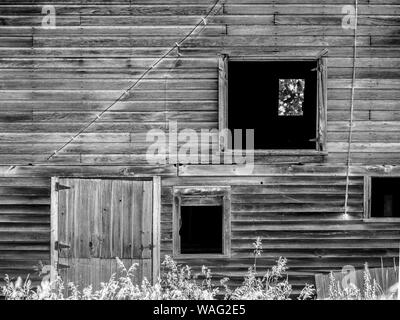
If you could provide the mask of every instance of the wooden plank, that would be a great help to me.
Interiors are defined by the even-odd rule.
[[[178,195],[174,195],[173,199],[172,214],[172,246],[171,251],[174,258],[179,255],[180,251],[180,246],[181,248],[180,241],[179,229],[180,227],[180,218],[181,214],[180,210],[181,206],[181,197]],[[163,244],[162,247],[164,247]]]
[[[92,184],[90,180],[80,180],[77,182],[78,186],[77,190],[78,194],[78,198],[75,200],[77,205],[76,207],[75,217],[77,218],[76,222],[75,229],[77,233],[75,236],[77,238],[78,244],[75,258],[81,258],[86,259],[90,258],[90,249],[89,244],[90,240],[90,217],[92,213],[93,206],[93,202]]]
[[[34,68],[36,73],[37,69],[56,68],[76,68],[76,71],[85,68],[95,69],[114,68],[124,68],[128,67],[132,69],[125,72],[129,71],[131,74],[133,68],[134,71],[138,72],[137,77],[138,77],[153,64],[155,59],[151,57],[141,58],[88,58],[82,59],[81,57],[65,58],[64,57],[58,58],[40,58],[32,57],[28,59],[18,59],[10,57],[0,59],[0,68],[18,68],[23,69],[25,68],[30,70]],[[217,62],[215,58],[210,57],[196,58],[189,58],[182,57],[179,67],[181,69],[190,68],[188,69],[199,68],[214,68]],[[157,65],[157,69],[163,69],[164,71],[175,67],[175,57],[167,57]],[[44,37],[43,41],[50,41],[49,44],[56,45],[51,39],[45,39]],[[173,42],[171,38],[170,42],[166,43],[166,47],[170,47]],[[124,41],[127,39],[123,39],[120,41]],[[62,40],[60,38],[55,39]]]
[[[230,187],[225,194],[223,198],[223,240],[224,244],[223,253],[226,257],[230,257],[231,255],[231,239],[232,235],[231,228],[232,228],[231,223],[231,192]]]
[[[102,231],[102,212],[101,201],[102,201],[100,197],[102,193],[101,189],[102,183],[95,180],[91,182],[91,188],[93,203],[91,207],[90,220],[89,230],[90,238],[90,257],[94,260],[95,268],[99,269],[99,263],[96,259],[100,257],[101,244],[103,232]]]
[[[80,177],[84,176],[91,177],[96,176],[100,177],[109,176],[117,176],[121,177],[134,176],[150,176],[155,174],[158,175],[176,175],[176,169],[173,165],[163,166],[85,166],[81,167],[69,166],[55,166],[51,165],[41,166],[27,166],[23,165],[15,168],[11,173],[8,170],[11,166],[0,166],[0,177],[28,177],[26,176],[35,177],[68,176],[73,176]]]
[[[141,246],[143,245],[141,232],[144,231],[142,228],[143,219],[146,212],[143,211],[144,200],[143,197],[144,193],[143,192],[144,182],[138,182],[134,181],[132,185],[132,199],[133,203],[132,210],[132,224],[131,228],[132,236],[132,258],[138,259],[142,257],[142,250]]]
[[[327,138],[326,134],[327,126],[327,107],[328,103],[327,84],[328,75],[327,74],[327,57],[321,57],[318,61],[318,69],[319,67],[318,76],[318,89],[317,94],[318,98],[318,123],[317,128],[318,132],[317,141],[317,150],[322,151],[326,151],[327,147],[326,148]]]
[[[316,24],[325,25],[336,25],[341,24],[342,16],[340,15],[276,15],[275,19],[275,23],[279,25],[318,25]],[[389,15],[384,16],[374,15],[364,15],[358,17],[358,25],[363,26],[369,25],[373,26],[376,25],[383,26],[398,25],[398,17]]]
[[[69,198],[73,192],[67,190],[63,190],[57,191],[58,201],[58,227],[57,225],[58,232],[57,237],[60,242],[69,245],[71,240],[69,233],[71,229],[70,223],[71,219],[70,215],[68,211],[71,203]],[[69,250],[58,250],[59,263],[66,265],[68,265],[68,261],[64,260],[64,258],[68,258],[70,254],[69,255]],[[69,187],[65,180],[56,178],[60,184]],[[51,246],[54,247],[55,243],[51,241]]]
[[[100,250],[100,258],[104,259],[105,258],[111,258],[111,237],[112,233],[111,222],[111,210],[112,188],[112,180],[103,180],[100,184],[100,188],[101,192],[99,196],[100,206],[102,214],[102,229],[101,241],[102,239]]]
[[[153,225],[152,227],[153,220],[152,216],[153,216],[152,210],[153,210],[153,181],[145,181],[142,185],[142,196],[143,200],[142,205],[142,220],[140,225],[141,227],[141,243],[143,247],[141,254],[141,259],[152,259],[152,249],[153,251],[152,244],[152,233]]]
[[[370,204],[371,198],[371,177],[365,175],[364,180],[364,218],[370,218],[370,212],[371,208]]]
[[[111,247],[111,258],[119,257],[120,259],[122,256],[122,233],[121,226],[122,219],[121,215],[122,209],[122,194],[121,196],[122,188],[122,181],[113,181],[112,189],[111,202],[111,218],[110,222],[112,231],[110,235]]]
[[[299,25],[295,27],[284,25],[252,25],[228,25],[228,35],[269,35],[273,34],[286,35],[303,35],[301,34],[316,35],[322,34],[329,35],[351,35],[354,31],[351,29],[343,29],[341,24],[333,25]],[[357,35],[386,35],[390,32],[394,35],[399,27],[393,26],[358,26],[357,31]]]
[[[0,47],[0,57],[29,58],[33,56],[40,58],[51,57],[59,58],[62,57],[71,58],[82,56],[90,58],[106,58],[110,56],[121,58],[140,58],[144,56],[157,58],[170,48],[164,47],[137,47],[133,48],[123,47],[99,47],[83,48],[58,47],[26,48],[4,47]],[[318,47],[294,47],[286,45],[276,46],[244,46],[240,47],[228,46],[224,47],[224,53],[231,55],[246,55],[259,56],[271,55],[279,57],[291,57],[295,58],[304,57],[315,57],[319,51],[323,49]],[[399,49],[395,47],[385,46],[363,46],[358,48],[358,56],[361,58],[368,58],[372,56],[380,56],[386,58],[390,57],[397,58]],[[181,51],[183,55],[205,58],[211,54],[216,55],[220,54],[221,50],[218,46],[204,46],[200,47],[182,47]],[[351,55],[352,49],[349,45],[345,47],[341,46],[330,45],[329,49],[331,57],[342,57],[347,58]],[[133,69],[112,69],[107,70],[111,77],[115,78],[117,71],[120,75],[119,79],[126,78],[128,74],[132,74],[132,79],[141,70]],[[36,78],[50,78],[59,79],[56,75],[62,73],[59,69],[55,69],[54,72],[46,75],[43,70],[37,69],[35,70],[26,70],[32,76]],[[188,74],[189,69],[174,69],[167,72],[173,77],[177,75],[184,75],[189,78],[195,78],[194,73]],[[217,70],[197,69],[191,69],[196,73],[205,78],[209,75],[215,74]],[[372,30],[376,30],[377,35],[389,32],[385,28],[393,28],[390,26],[383,27],[379,26],[372,27],[365,27],[371,30],[371,34],[375,34]],[[90,74],[105,74],[105,69],[102,70],[98,69],[93,70],[87,69],[89,74],[80,74],[82,78],[89,78]],[[154,77],[160,78],[160,73],[168,71],[162,68],[151,71],[147,79]],[[66,69],[64,74],[65,78],[80,78],[77,74]],[[290,35],[296,35],[298,28],[308,28],[308,26],[298,26],[294,29],[289,26],[280,26],[294,31]],[[324,28],[333,28],[342,30],[340,24],[333,26],[317,26]],[[24,70],[14,70],[14,74],[18,77]],[[1,74],[0,78],[5,78],[6,74]],[[264,28],[268,29],[269,25],[263,25]],[[8,73],[11,69],[3,69]],[[364,32],[367,34],[368,30]]]
[[[59,213],[58,204],[58,193],[56,190],[56,184],[58,183],[58,179],[56,177],[52,177],[51,182],[51,238],[50,240],[53,245],[58,239],[58,233],[59,235],[58,226],[58,217]],[[50,280],[53,281],[57,278],[58,249],[57,251],[52,245],[50,251],[50,260],[51,258],[50,265],[51,266],[50,273]]]
[[[122,199],[122,210],[120,213],[121,218],[122,248],[122,253],[121,258],[133,258],[133,250],[134,236],[136,232],[140,232],[140,230],[134,230],[135,218],[135,214],[133,202],[134,198],[135,190],[132,185],[137,183],[136,181],[132,183],[130,182],[123,182],[121,195]]]
[[[34,91],[16,90],[0,91],[0,101],[13,99],[22,100],[38,100],[51,101],[56,93],[59,101],[79,101],[84,100],[113,102],[125,91],[123,90],[110,90],[105,92],[104,90],[40,90]],[[198,90],[194,91],[182,90],[169,90],[168,94],[172,96],[176,99],[199,100],[217,100],[217,90]],[[139,90],[134,92],[130,92],[124,99],[124,101],[132,99],[138,99],[143,100],[147,99],[152,100],[165,100],[165,90]]]
[[[218,67],[219,74],[218,77],[218,126],[220,134],[219,140],[219,146],[220,150],[225,150],[227,147],[227,137],[224,133],[224,129],[225,131],[228,127],[228,84],[228,55],[224,55],[219,58]]]
[[[297,4],[284,5],[278,4],[274,5],[268,4],[256,4],[250,5],[246,4],[242,5],[238,4],[227,4],[224,8],[224,13],[231,15],[238,14],[246,14],[265,15],[272,14],[281,15],[279,14],[288,15],[303,15],[321,14],[321,5],[315,4],[303,4],[295,5]],[[393,5],[388,6],[382,5],[364,5],[360,4],[358,7],[358,15],[396,15],[400,10],[399,6]],[[343,5],[333,4],[323,4],[323,13],[327,15],[339,15]]]
[[[161,178],[156,175],[153,179],[153,191],[152,222],[153,227],[152,232],[152,243],[153,247],[152,256],[152,283],[154,284],[160,276],[161,252],[161,247],[160,249],[161,244],[160,240],[161,236]]]
[[[8,80],[0,83],[0,90],[11,90],[18,89],[22,90],[27,89],[43,89],[47,90],[51,89],[57,90],[68,89],[77,90],[81,89],[92,90],[122,90],[128,87],[132,82],[128,80],[107,79],[89,80],[72,79],[66,83],[65,79],[61,80],[57,79],[37,79],[35,73],[35,78],[28,80]],[[205,90],[214,89],[216,85],[216,79],[168,79],[168,90]],[[165,80],[159,79],[142,80],[135,90],[163,90],[165,85]]]

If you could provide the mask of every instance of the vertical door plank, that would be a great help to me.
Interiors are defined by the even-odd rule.
[[[121,215],[122,235],[122,244],[121,242],[122,249],[122,253],[121,258],[125,259],[126,258],[131,258],[133,238],[132,230],[131,225],[132,227],[133,213],[132,206],[133,202],[132,195],[132,184],[128,181],[124,181],[122,184],[122,210],[120,214]]]
[[[58,264],[62,266],[58,270],[59,275],[66,283],[70,281],[70,275],[73,270],[71,266],[72,261],[70,259],[74,244],[73,245],[72,238],[73,234],[69,231],[74,227],[70,224],[74,221],[71,216],[71,206],[73,209],[74,201],[74,194],[75,190],[74,181],[67,179],[59,179],[59,184],[63,186],[69,187],[71,189],[62,189],[58,191],[59,204],[58,205],[59,210],[58,215],[58,226],[59,242],[70,246],[70,248],[65,248],[57,250],[59,255]]]
[[[143,211],[142,213],[143,197],[143,182],[139,181],[132,182],[133,191],[132,195],[133,203],[132,215],[133,213],[132,233],[133,237],[132,252],[132,258],[137,259],[141,258],[141,244],[142,246],[141,237],[141,231],[142,219]]]
[[[112,180],[102,180],[101,183],[101,187],[99,193],[100,200],[101,220],[101,234],[100,257],[103,258],[111,258],[111,239],[112,235],[111,220],[111,214],[112,216],[111,208],[112,186]]]
[[[76,196],[78,192],[76,185],[76,180],[70,179],[64,179],[66,180],[62,183],[71,188],[66,190],[66,205],[65,209],[66,221],[66,241],[70,248],[62,253],[66,255],[66,259],[65,264],[70,267],[66,270],[66,277],[67,281],[73,281],[75,274],[74,262],[74,257],[76,257],[76,249],[75,226],[75,202]]]
[[[118,265],[116,259],[111,259],[109,260],[110,262],[110,276],[113,275],[115,275],[116,279],[118,276]]]
[[[65,290],[65,294],[68,295],[69,295],[70,292],[68,284],[69,282],[73,282],[74,280],[75,265],[74,259],[71,259],[69,262],[69,268],[65,269],[63,269],[63,273],[64,275],[62,278],[64,282]]]
[[[69,244],[68,242],[69,238],[68,231],[68,196],[70,192],[69,190],[63,190],[57,192],[58,196],[58,237],[59,242]],[[68,251],[70,250],[61,250],[58,255],[62,258],[64,258],[68,256]],[[63,183],[62,179],[59,183]]]
[[[90,238],[89,240],[91,245],[89,249],[90,249],[90,258],[98,258],[100,249],[101,229],[101,214],[100,201],[99,196],[102,185],[100,180],[92,180],[90,183],[91,190],[88,192],[92,195],[90,197],[91,199],[89,209],[89,218],[90,216],[89,231]]]
[[[92,184],[90,180],[83,180],[83,179],[79,181],[80,192],[79,193],[79,202],[80,204],[76,213],[77,219],[77,227],[79,234],[79,258],[90,258],[90,249],[89,245],[90,239],[90,234],[89,236],[90,229],[89,225],[90,219],[90,214],[92,210],[93,194],[91,188]]]
[[[153,186],[151,181],[144,181],[143,184],[143,193],[142,197],[143,201],[142,213],[141,236],[141,242],[143,246],[143,249],[141,257],[143,259],[150,259],[152,255],[152,247],[151,249],[152,241],[152,211],[153,195],[152,197]]]
[[[110,278],[111,274],[111,266],[110,268],[111,259],[100,259],[100,269],[101,267],[100,276],[100,282],[108,282]]]
[[[145,278],[151,282],[153,281],[152,268],[152,260],[150,259],[142,259],[141,262],[142,266],[140,276],[142,277],[139,279],[143,279]]]
[[[121,193],[122,189],[122,185],[121,181],[113,181],[112,185],[111,206],[111,257],[121,257],[122,253],[121,246],[121,225],[120,216],[122,204],[122,198]]]
[[[58,210],[65,213],[60,215],[58,236],[62,242],[71,245],[71,250],[63,250],[61,255],[66,260],[63,264],[69,265],[70,268],[62,270],[66,283],[72,281],[82,288],[91,284],[94,290],[100,289],[100,282],[107,282],[112,274],[120,275],[121,272],[114,257],[120,257],[127,269],[131,267],[133,263],[138,263],[135,273],[135,278],[139,282],[145,277],[151,280],[153,269],[152,265],[153,223],[153,185],[151,181],[132,181],[89,179],[61,179],[60,184],[67,185],[71,189],[63,189],[59,194]]]
[[[78,226],[79,224],[78,217],[77,213],[79,212],[81,204],[80,203],[81,198],[80,195],[80,179],[79,181],[78,179],[74,181],[74,198],[72,203],[71,204],[72,207],[70,212],[71,214],[71,238],[73,246],[72,250],[71,251],[71,258],[79,258],[79,238],[80,240]]]
[[[53,246],[59,239],[59,221],[58,217],[59,213],[59,195],[56,189],[56,185],[58,182],[58,178],[53,177],[51,180],[51,218],[50,216],[51,222],[51,235],[50,258],[50,267],[51,265],[50,273],[50,277],[51,281],[55,280],[57,276],[57,263],[59,259],[58,254],[58,250]]]
[[[156,175],[153,179],[153,195],[152,193],[153,200],[152,217],[153,215],[152,228],[152,242],[153,246],[152,259],[152,280],[153,284],[157,280],[159,276],[160,262],[161,257],[160,248],[160,240],[161,234],[160,236],[161,228],[160,222],[161,216],[161,178]]]
[[[100,287],[100,268],[99,264],[100,260],[101,259],[92,257],[90,260],[90,270],[91,274],[90,283],[92,286],[93,290],[98,290]]]

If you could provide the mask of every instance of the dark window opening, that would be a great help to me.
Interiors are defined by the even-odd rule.
[[[223,234],[222,230],[223,226],[223,206],[181,206],[181,226],[179,231],[181,244],[180,242],[181,254],[192,254],[223,253]]]
[[[228,71],[228,128],[233,131],[235,129],[254,129],[254,149],[316,149],[317,127],[317,61],[228,61]],[[242,145],[245,149],[245,140],[243,136]]]
[[[371,177],[371,217],[384,218],[400,218],[400,178],[391,178]]]

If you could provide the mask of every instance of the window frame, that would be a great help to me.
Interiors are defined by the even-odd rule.
[[[382,223],[389,222],[387,223],[396,222],[400,222],[400,217],[371,217],[371,211],[372,205],[371,207],[372,191],[372,178],[396,178],[400,179],[400,176],[396,175],[368,175],[364,176],[364,206],[363,221],[366,222],[384,222]]]
[[[230,56],[226,54],[222,54],[219,58],[218,63],[218,105],[219,147],[220,153],[231,153],[234,151],[229,149],[227,143],[228,139],[225,135],[226,129],[228,129],[228,92],[229,88],[228,79],[228,61],[259,61],[263,62],[280,61],[317,61],[317,91],[316,102],[317,106],[316,123],[316,134],[315,149],[257,149],[253,150],[255,155],[286,155],[290,156],[295,155],[304,156],[323,155],[327,155],[327,67],[327,58],[323,56],[301,58],[299,57],[266,57]]]
[[[186,259],[195,258],[229,258],[231,255],[231,186],[173,186],[173,216],[172,222],[173,257],[176,258]],[[181,253],[179,229],[180,229],[180,218],[182,199],[186,197],[204,199],[221,197],[223,221],[222,240],[222,245],[223,253],[206,253],[192,254],[194,253],[187,254]],[[208,206],[205,204],[199,204],[199,206]]]

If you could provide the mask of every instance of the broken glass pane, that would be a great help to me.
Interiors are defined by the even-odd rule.
[[[279,103],[278,116],[302,116],[303,114],[304,93],[305,87],[305,79],[279,79]]]

